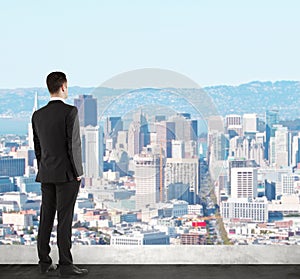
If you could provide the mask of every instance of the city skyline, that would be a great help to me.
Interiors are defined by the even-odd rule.
[[[169,115],[157,109],[153,111],[153,103],[148,103],[152,110],[149,118],[140,107],[140,100],[136,100],[136,90],[130,91],[115,102],[108,102],[112,106],[120,107],[122,98],[128,99],[133,106],[128,106],[125,114],[119,109],[120,114],[116,115],[106,114],[105,126],[100,128],[97,124],[97,104],[99,97],[92,94],[75,97],[73,101],[79,111],[84,173],[84,182],[82,192],[76,203],[76,227],[85,226],[88,230],[97,229],[96,240],[85,238],[84,243],[91,245],[158,245],[253,244],[298,244],[300,207],[299,199],[300,187],[300,130],[292,130],[279,123],[279,110],[267,110],[262,123],[257,113],[237,114],[234,109],[223,117],[207,114],[207,134],[198,135],[198,122],[193,115],[193,109],[203,113],[201,106],[182,112],[175,109]],[[3,213],[3,223],[0,227],[5,231],[0,238],[0,243],[34,244],[39,206],[40,186],[34,179],[38,167],[33,152],[31,138],[4,135],[0,144],[0,169],[1,173],[0,186],[0,209]],[[139,92],[146,101],[155,91],[161,103],[165,98],[171,102],[177,98],[181,105],[183,96],[189,95],[194,105],[198,102],[193,97],[194,88],[187,92],[181,90],[181,95],[163,95],[164,91],[152,88],[143,89]],[[22,228],[26,228],[25,236],[16,241],[10,236],[11,232],[10,223],[17,228],[16,235]],[[39,110],[37,93],[32,103],[32,111]],[[74,244],[81,244],[83,240],[78,236],[79,230],[75,231]],[[33,131],[28,123],[28,134]],[[55,233],[51,242],[56,243]],[[271,224],[266,230],[265,223]],[[125,221],[127,229],[122,227]]]

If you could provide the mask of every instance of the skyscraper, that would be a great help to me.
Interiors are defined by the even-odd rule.
[[[30,150],[34,150],[33,136],[33,132],[31,120],[28,124],[28,145]],[[32,115],[38,108],[38,94],[39,93],[35,92],[34,103],[33,109],[32,111]]]
[[[0,159],[0,176],[8,176],[12,177],[13,176],[23,176],[25,173],[25,158],[14,158],[11,156],[1,156]]]
[[[290,135],[288,131],[288,128],[281,125],[275,125],[276,128],[275,133],[275,165],[278,167],[286,167],[290,165]]]
[[[257,114],[251,113],[253,114],[244,114],[243,117],[243,130],[244,134],[252,133],[256,133],[258,130],[258,118]]]
[[[230,160],[229,163],[229,171],[228,175],[229,179],[229,189],[228,194],[231,194],[231,189],[232,177],[231,173],[233,168],[256,168],[258,166],[255,160],[254,160],[236,159],[234,160]]]
[[[78,111],[79,120],[80,126],[84,127],[89,125],[93,126],[97,126],[98,121],[97,120],[97,100],[95,97],[94,99],[92,95],[79,95],[79,98],[75,98],[74,101],[74,105],[77,107]]]
[[[232,168],[231,171],[231,197],[234,198],[256,198],[257,196],[257,168],[249,167],[238,167],[236,168]]]
[[[189,185],[189,192],[192,193],[192,197],[190,203],[196,203],[196,197],[199,192],[199,163],[197,158],[167,158],[166,162],[165,173],[165,186],[167,189],[171,185],[176,185],[176,183],[180,183],[184,184]]]
[[[278,111],[276,110],[268,110],[266,111],[265,120],[266,125],[265,128],[266,135],[265,150],[265,159],[269,160],[269,155],[270,141],[270,137],[274,137],[275,135],[275,130],[273,127],[273,125],[278,124],[279,121],[278,116]]]
[[[147,146],[150,142],[150,134],[148,128],[148,123],[146,118],[144,114],[140,111],[133,115],[133,120],[130,124],[128,130],[128,154],[130,157],[134,157],[134,155],[138,154],[142,151],[143,147]]]
[[[184,142],[179,140],[172,140],[172,158],[184,158],[185,153],[185,149]]]
[[[233,126],[240,125],[242,124],[241,117],[240,115],[234,114],[229,114],[231,115],[226,115],[225,120],[225,126],[227,130],[229,128],[227,127]]]
[[[175,124],[175,135],[177,140],[189,141],[192,140],[197,141],[198,130],[197,125],[197,120],[194,120],[190,119],[190,114],[187,114],[183,113],[181,114],[176,114],[178,115],[170,117],[170,122],[174,122]]]
[[[160,145],[161,145],[162,148],[164,152],[165,157],[170,158],[172,157],[172,140],[174,140],[176,136],[175,133],[175,123],[170,121],[162,121],[160,122],[155,122],[156,138],[156,143]]]
[[[300,161],[300,132],[298,132],[298,134],[293,136],[292,138],[292,142],[291,159],[291,166],[295,167],[296,166],[297,166]]]
[[[117,142],[118,132],[119,132],[123,130],[123,122],[121,118],[122,117],[107,117],[106,120],[105,129],[104,136],[105,134],[105,139],[112,139],[113,148],[115,148],[116,140]]]
[[[211,147],[210,145],[212,155],[213,155],[214,160],[226,160],[228,156],[229,150],[229,141],[227,137],[222,133],[218,131],[213,131],[210,135],[211,138],[210,139]]]
[[[94,126],[89,125],[85,127],[81,127],[82,144],[82,148],[84,173],[86,177],[95,178],[102,177],[103,171],[103,136],[102,138],[103,132],[99,126]]]
[[[156,203],[160,202],[160,191],[164,191],[164,189],[160,189],[161,186],[160,179],[163,184],[163,169],[160,165],[161,161],[159,155],[151,152],[147,152],[144,148],[144,151],[140,154],[135,155],[134,158],[135,171],[134,176],[136,184],[136,208],[137,210],[149,207],[154,207]]]

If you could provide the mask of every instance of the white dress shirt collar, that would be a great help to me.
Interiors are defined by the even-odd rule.
[[[61,97],[50,97],[50,101],[59,100],[63,101],[65,104],[65,99]]]

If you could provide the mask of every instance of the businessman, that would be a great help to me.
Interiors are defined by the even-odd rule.
[[[71,245],[72,223],[75,204],[83,174],[81,152],[81,144],[78,115],[78,111],[76,107],[65,103],[68,93],[67,79],[65,74],[61,72],[52,72],[47,77],[46,81],[50,97],[48,104],[33,113],[32,120],[34,147],[38,168],[38,172],[36,178],[36,182],[41,182],[42,198],[40,213],[40,219],[37,243],[40,273],[45,273],[57,269],[57,265],[53,264],[50,255],[50,247],[49,242],[55,216],[57,211],[57,240],[59,255],[58,276],[65,277],[77,275],[82,276],[89,272],[85,269],[81,269],[74,265],[71,252]]]

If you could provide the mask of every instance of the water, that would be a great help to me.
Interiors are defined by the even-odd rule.
[[[0,118],[0,134],[2,135],[7,134],[11,134],[24,135],[28,134],[28,124],[30,120],[27,118],[14,118],[8,119],[4,118]]]

